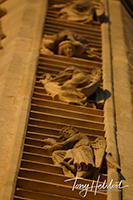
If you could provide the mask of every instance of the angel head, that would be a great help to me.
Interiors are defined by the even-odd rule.
[[[58,50],[58,54],[60,55],[64,55],[68,57],[70,57],[74,56],[76,50],[72,42],[67,40],[68,41],[64,41],[59,44]]]
[[[80,132],[75,128],[71,126],[67,126],[63,128],[60,132],[60,138],[63,142],[64,141],[76,134]]]

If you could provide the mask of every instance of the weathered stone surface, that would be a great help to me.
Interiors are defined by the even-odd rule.
[[[41,45],[41,50],[40,50],[42,54],[51,55],[56,54],[63,55],[69,57],[73,57],[84,58],[86,59],[90,57],[96,60],[100,60],[101,59],[99,55],[97,54],[99,50],[97,48],[93,48],[89,47],[89,42],[81,35],[76,33],[76,32],[69,30],[65,29],[67,30],[60,31],[59,33],[51,35],[44,34]]]
[[[27,123],[27,118],[29,111],[29,104],[33,85],[39,46],[41,36],[44,13],[44,7],[47,8],[43,1],[28,0],[28,1],[13,0],[11,1],[6,1],[5,4],[6,8],[11,12],[3,18],[3,27],[7,34],[7,38],[2,41],[2,45],[4,45],[4,49],[0,52],[1,63],[0,72],[2,74],[0,82],[1,83],[0,90],[1,103],[0,105],[1,127],[0,131],[6,135],[1,140],[6,142],[1,144],[1,149],[0,149],[2,161],[0,163],[0,184],[3,185],[1,199],[9,199],[12,195],[12,188],[15,181],[20,154],[23,143],[23,139],[25,132],[25,127]],[[122,174],[126,179],[124,185],[129,184],[130,187],[123,190],[123,200],[132,199],[132,176],[129,165],[133,165],[131,161],[132,157],[130,148],[132,147],[132,130],[133,130],[131,118],[132,118],[131,111],[130,96],[130,85],[128,73],[128,68],[130,65],[130,74],[132,71],[132,33],[129,37],[127,33],[129,33],[132,24],[130,18],[123,8],[124,12],[123,16],[126,16],[128,19],[124,25],[128,31],[123,31],[123,24],[118,25],[122,18],[120,10],[120,1],[115,1],[111,0],[112,3],[110,8],[111,19],[112,23],[110,24],[111,28],[110,32],[112,41],[111,45],[112,50],[112,57],[110,59],[109,34],[107,32],[108,28],[108,24],[103,25],[105,31],[108,36],[103,35],[103,47],[104,53],[103,60],[104,58],[103,65],[104,89],[108,89],[110,91],[114,98],[110,97],[105,105],[105,127],[108,145],[107,150],[113,154],[117,162],[117,156],[116,141],[114,137],[116,137],[120,156],[120,162],[122,169]],[[119,193],[110,193],[111,197],[109,196],[108,200],[112,200],[119,198]],[[113,171],[109,172],[109,177],[114,178],[115,181],[118,181],[117,173]],[[39,24],[34,26],[34,18],[33,11]],[[126,38],[126,44],[130,48],[124,48],[124,38]],[[31,31],[28,27],[28,23],[32,24]],[[23,21],[25,28],[21,28],[22,22]],[[42,2],[39,8],[38,6],[38,2]],[[20,46],[16,46],[18,41]],[[111,69],[111,59],[113,64]],[[31,3],[31,9],[28,8]],[[32,55],[28,56],[31,51]],[[15,63],[13,61],[16,56]],[[116,120],[114,124],[114,116]],[[13,150],[10,149],[15,149],[15,153]],[[6,150],[8,146],[8,152]],[[9,166],[11,166],[11,172]]]
[[[92,70],[91,74],[89,74],[85,71],[81,70],[78,68],[71,66],[72,67],[67,67],[64,71],[60,71],[59,74],[54,77],[53,77],[49,74],[45,74],[40,77],[40,81],[43,85],[46,92],[51,95],[53,99],[58,99],[61,101],[66,102],[69,104],[85,105],[86,107],[88,102],[96,103],[96,105],[102,107],[103,104],[105,99],[103,90],[99,88],[101,81],[101,70],[96,68]],[[95,93],[95,97],[91,99],[88,98]]]
[[[92,1],[84,0],[78,0],[76,1],[68,2],[65,4],[53,5],[51,8],[59,11],[59,18],[64,19],[66,19],[70,21],[75,21],[84,23],[88,23],[92,22],[95,17],[97,21],[102,21],[104,14],[104,6],[101,0],[90,0]],[[94,16],[95,15],[97,16]]]
[[[116,135],[118,150],[119,157],[121,168],[122,168],[121,173],[125,180],[125,183],[123,182],[124,185],[129,185],[129,187],[123,189],[122,196],[123,200],[128,200],[132,199],[131,191],[132,185],[131,181],[133,176],[132,167],[132,144],[133,138],[132,134],[133,128],[133,115],[132,111],[131,92],[131,86],[130,77],[131,67],[130,60],[128,56],[132,48],[130,48],[132,44],[131,34],[132,30],[131,22],[132,20],[123,6],[120,1],[116,1],[110,0],[110,4],[111,26],[111,38],[113,67],[114,97],[115,120],[116,122]]]
[[[125,42],[127,51],[127,55],[128,63],[130,78],[129,76],[130,80],[129,78],[131,84],[131,88],[132,100],[132,107],[133,105],[133,39],[132,35],[133,31],[133,25],[132,27],[133,21],[133,20],[130,16],[128,12],[125,9],[123,5],[121,8],[122,16],[122,18],[124,26],[124,30]]]
[[[48,138],[44,140],[45,145],[44,145],[43,149],[49,152],[52,152],[52,159],[55,165],[63,167],[63,171],[65,175],[72,177],[76,176],[79,177],[89,178],[93,178],[97,176],[98,172],[101,168],[104,156],[106,158],[107,164],[109,168],[115,168],[116,170],[120,170],[120,167],[108,153],[105,153],[106,143],[104,138],[102,137],[97,137],[94,141],[90,141],[87,135],[78,132],[78,130],[73,127],[64,127],[60,132],[60,141],[58,142],[57,143],[55,139]]]
[[[38,57],[40,44],[44,21],[45,11],[47,7],[47,1],[40,0],[35,2],[36,1],[30,1],[24,0],[23,2],[19,0],[14,0],[10,1],[4,1],[4,7],[9,11],[8,14],[3,17],[3,30],[7,33],[6,37],[2,42],[2,46],[4,47],[0,52],[0,71],[2,75],[0,78],[1,87],[0,88],[0,122],[1,124],[0,135],[3,134],[1,138],[0,153],[1,154],[0,159],[2,163],[0,166],[0,191],[0,199],[3,200],[11,199],[14,192],[14,187],[17,175],[18,172],[23,144],[29,112],[29,104],[31,101],[31,96],[33,87],[36,68],[36,64]]]

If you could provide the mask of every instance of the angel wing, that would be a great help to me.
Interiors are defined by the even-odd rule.
[[[97,68],[94,68],[91,73],[90,78],[91,83],[88,85],[82,88],[81,87],[81,92],[83,92],[86,96],[90,96],[91,95],[97,90],[100,85],[102,78],[101,70]]]
[[[106,142],[104,138],[102,137],[98,137],[95,141],[91,142],[92,147],[94,152],[95,159],[95,163],[96,169],[97,167],[100,171],[102,164],[105,153],[106,146]]]

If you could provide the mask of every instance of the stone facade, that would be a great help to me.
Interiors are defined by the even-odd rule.
[[[0,90],[0,122],[1,126],[0,131],[0,150],[1,154],[0,159],[0,187],[1,191],[0,195],[0,199],[10,199],[12,195],[15,181],[17,173],[21,155],[26,127],[27,122],[29,113],[31,98],[36,70],[38,56],[42,33],[43,26],[46,12],[44,11],[47,7],[47,1],[42,0],[36,1],[24,0],[23,2],[20,0],[4,1],[2,5],[6,9],[8,14],[2,18],[3,29],[6,34],[6,38],[2,42],[2,46],[4,47],[0,52],[0,70],[1,76],[0,81],[1,85]]]
[[[47,6],[47,0],[13,0],[11,1],[7,0],[1,5],[7,10],[7,14],[2,19],[2,25],[6,38],[2,42],[3,49],[0,52],[0,84],[1,82],[0,91],[0,165],[0,200],[6,200],[13,199],[14,189],[19,168],[20,162],[28,120],[31,99],[35,77],[40,45]],[[122,193],[115,193],[110,192],[108,195],[108,200],[131,200],[133,195],[132,192],[132,181],[133,175],[131,171],[133,165],[132,158],[132,135],[133,127],[132,104],[131,90],[132,80],[132,29],[132,20],[130,16],[122,5],[120,1],[114,0],[103,0],[104,4],[105,4],[107,20],[102,24],[103,44],[103,78],[104,80],[103,87],[111,91],[112,95],[105,105],[105,127],[108,146],[107,150],[112,152],[115,159],[120,165],[122,169],[120,178],[114,170],[109,170],[109,178],[112,178],[118,182],[118,179],[123,180],[124,185],[129,185],[128,188],[123,189]]]

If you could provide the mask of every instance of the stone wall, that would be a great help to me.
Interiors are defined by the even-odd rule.
[[[130,80],[131,87],[132,101],[132,105],[133,103],[133,20],[132,18],[124,7],[123,5],[121,8],[122,16],[122,18],[124,26],[124,30],[125,40],[127,51],[127,55],[129,68]]]
[[[34,84],[34,78],[35,78],[37,62],[39,53],[40,44],[43,28],[47,5],[47,0],[14,0],[8,1],[10,0],[3,2],[2,7],[7,10],[7,14],[2,18],[2,22],[4,33],[6,34],[6,38],[2,42],[3,49],[0,52],[0,75],[1,73],[0,82],[0,148],[0,190],[1,188],[0,199],[2,200],[11,199],[12,194],[15,183],[22,151],[24,138],[26,129],[30,106],[32,92]]]
[[[132,81],[131,83],[132,75],[132,64],[133,66],[132,57],[132,51],[133,43],[132,36],[133,30],[132,25],[132,20],[124,7],[120,1],[113,0],[109,0],[110,25],[111,48],[112,50],[112,63],[113,79],[114,101],[114,110],[116,137],[117,145],[118,149],[119,161],[121,168],[121,176],[120,178],[123,182],[123,186],[129,185],[130,186],[123,189],[121,199],[128,200],[132,199],[133,194],[132,189],[132,181],[133,175],[132,171],[133,165],[132,146],[133,138],[132,134],[133,128],[133,121],[132,104],[131,89]]]
[[[1,191],[0,195],[0,199],[3,200],[11,199],[14,189],[22,152],[29,113],[32,91],[33,89],[40,44],[47,5],[47,0],[7,0],[1,5],[7,9],[7,14],[2,19],[2,25],[6,38],[2,42],[3,49],[0,52],[0,135],[0,187]],[[128,200],[132,199],[132,177],[131,170],[133,166],[131,150],[132,148],[132,132],[133,128],[132,117],[131,89],[132,81],[132,75],[133,71],[132,64],[133,59],[132,54],[132,21],[126,10],[125,10],[120,1],[112,0],[106,0],[106,5],[109,10],[109,15],[110,25],[104,24],[103,29],[104,33],[103,38],[104,51],[105,53],[103,58],[104,62],[104,87],[113,93],[112,99],[108,101],[105,107],[106,117],[105,121],[108,140],[111,143],[109,147],[120,164],[122,169],[121,175],[124,185],[129,185],[129,187],[124,189],[122,193],[122,200]],[[119,199],[119,195],[114,193],[110,193],[109,199]],[[119,158],[116,157],[118,152]]]

